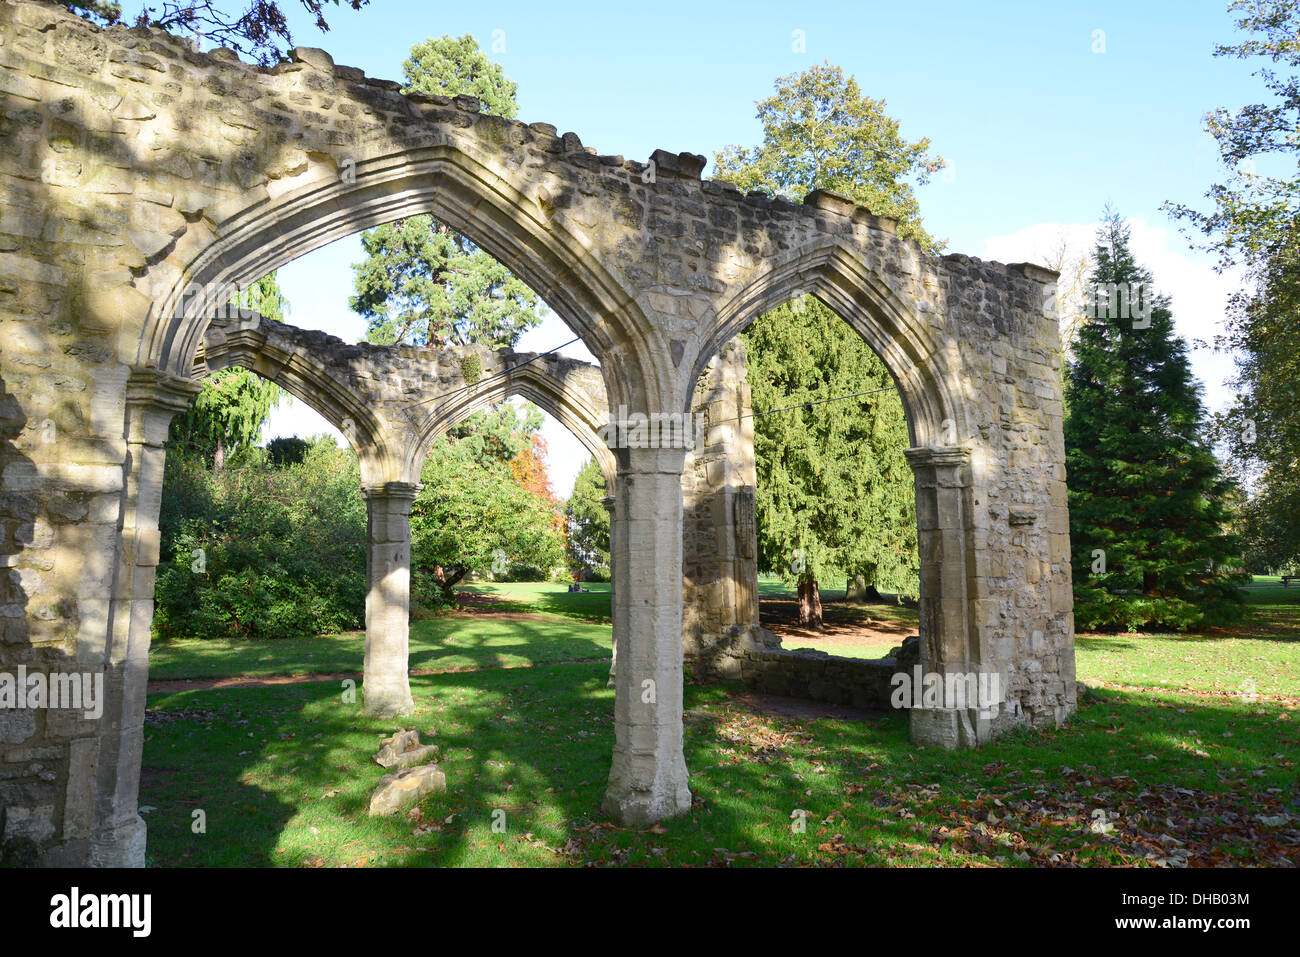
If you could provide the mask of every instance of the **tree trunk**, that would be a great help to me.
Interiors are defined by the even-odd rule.
[[[214,455],[214,474],[218,474],[222,471],[225,461],[225,452],[223,439],[218,435]]]
[[[445,572],[442,566],[437,566],[435,576],[443,593],[446,604],[455,605],[455,588],[469,572],[469,567],[454,569],[450,575]]]
[[[821,630],[823,626],[823,616],[818,585],[816,579],[810,576],[800,578],[798,585],[799,609],[798,624],[802,627],[807,627],[816,630]]]

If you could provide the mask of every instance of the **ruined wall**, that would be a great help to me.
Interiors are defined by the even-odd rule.
[[[343,235],[403,216],[426,212],[480,244],[538,292],[598,357],[609,403],[647,412],[687,412],[703,369],[752,317],[801,293],[818,296],[863,336],[895,374],[910,426],[922,557],[921,660],[938,669],[998,669],[1009,696],[998,725],[1057,722],[1074,709],[1073,645],[1056,320],[1043,310],[1056,277],[1035,267],[929,255],[896,235],[893,221],[819,190],[798,205],[701,179],[704,157],[658,150],[644,163],[594,152],[574,133],[482,115],[474,98],[411,96],[308,48],[271,70],[239,62],[231,51],[198,52],[159,31],[97,30],[53,4],[15,0],[0,7],[0,432],[0,551],[8,570],[1,607],[0,672],[77,670],[104,675],[108,707],[93,721],[74,711],[0,709],[0,841],[10,856],[37,852],[45,862],[141,863],[145,830],[136,808],[166,425],[198,388],[190,377],[209,322],[199,292],[247,282]],[[634,653],[619,685],[609,808],[628,823],[689,809],[681,742],[679,697],[682,597],[681,458],[626,450],[618,465],[629,513],[618,518],[623,562],[616,585],[615,638]],[[943,709],[911,717],[916,740],[952,745],[983,741],[996,726]],[[660,682],[662,707],[651,714],[631,706],[643,674]]]

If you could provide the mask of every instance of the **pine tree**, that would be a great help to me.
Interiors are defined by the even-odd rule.
[[[1156,295],[1152,274],[1136,262],[1130,250],[1129,231],[1116,213],[1108,211],[1099,232],[1090,286],[1097,294],[1096,318],[1084,324],[1067,374],[1068,416],[1065,423],[1076,624],[1082,629],[1184,628],[1234,617],[1241,609],[1236,563],[1240,543],[1227,533],[1229,487],[1204,440],[1200,386],[1192,376],[1186,343],[1175,333],[1168,298]]]
[[[504,266],[463,236],[427,215],[417,215],[363,232],[360,239],[367,259],[353,266],[355,291],[349,306],[368,321],[367,340],[375,344],[450,345],[484,344],[494,348],[513,347],[522,333],[539,322],[539,298]],[[512,118],[517,111],[515,84],[478,47],[472,36],[431,38],[413,46],[403,67],[407,83],[402,91],[452,96],[464,94],[479,97],[484,113]]]
[[[801,625],[822,626],[819,582],[832,575],[861,576],[872,587],[915,595],[919,568],[913,477],[902,453],[908,444],[905,417],[897,392],[885,392],[755,418],[756,502],[761,566],[798,584]],[[798,202],[814,187],[839,193],[899,222],[899,233],[935,250],[940,246],[923,228],[909,176],[921,184],[944,165],[942,158],[929,156],[929,140],[907,141],[900,136],[898,123],[884,112],[885,101],[865,98],[855,80],[837,67],[825,65],[777,79],[775,95],[757,104],[764,142],[748,151],[732,145],[716,155],[716,177],[730,180],[743,190],[760,189]],[[803,297],[758,317],[742,335],[749,354],[749,374],[755,411],[893,387],[893,380],[882,361],[840,317],[812,297]]]
[[[594,456],[586,462],[577,475],[573,489],[565,508],[567,523],[567,554],[570,571],[577,577],[593,574],[608,576],[610,568],[610,515],[602,500],[607,495],[604,476]]]

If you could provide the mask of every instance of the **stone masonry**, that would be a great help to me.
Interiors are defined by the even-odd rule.
[[[701,372],[754,316],[803,293],[817,296],[862,336],[894,374],[908,419],[921,551],[920,654],[933,673],[997,673],[1005,698],[993,721],[968,707],[912,708],[913,739],[938,746],[973,746],[1007,726],[1058,723],[1075,709],[1073,634],[1057,323],[1050,309],[1056,275],[1036,267],[930,255],[896,234],[894,222],[820,190],[798,205],[701,178],[704,157],[658,150],[644,163],[592,150],[575,133],[480,114],[475,98],[410,95],[306,47],[272,70],[243,63],[230,51],[199,52],[163,32],[94,28],[54,4],[17,0],[0,5],[0,375],[0,547],[8,572],[0,599],[0,672],[102,674],[107,698],[102,717],[55,709],[0,711],[0,838],[6,857],[33,855],[47,864],[141,865],[146,831],[137,809],[164,443],[169,422],[199,388],[192,374],[219,296],[335,239],[399,217],[425,212],[472,239],[538,292],[598,358],[608,408],[660,414],[689,412]],[[626,825],[688,813],[692,800],[682,746],[684,449],[613,448],[614,638],[617,650],[615,741],[604,809]],[[366,484],[391,491],[379,519],[397,523],[411,476],[387,457],[368,465]]]
[[[420,466],[435,439],[476,412],[511,395],[524,395],[568,427],[601,465],[612,497],[615,459],[606,441],[610,416],[598,367],[552,354],[525,353],[474,346],[435,348],[349,344],[324,332],[301,329],[245,311],[218,317],[209,325],[192,374],[196,380],[225,367],[241,366],[277,383],[322,414],[343,433],[362,464],[362,487],[368,506],[368,578],[364,705],[367,715],[386,716],[409,713],[414,707],[407,676],[410,548],[409,509],[417,490]],[[730,654],[751,646],[745,640],[758,621],[756,535],[753,519],[753,438],[743,345],[736,339],[713,359],[697,386],[691,422],[700,429],[698,439],[692,430],[682,484],[687,503],[683,529],[683,553],[692,557],[683,575],[684,651],[705,673],[734,674]]]

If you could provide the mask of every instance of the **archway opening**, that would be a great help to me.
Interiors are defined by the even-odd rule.
[[[899,362],[911,353],[905,322],[894,324],[877,304],[844,295],[833,268],[812,280],[763,293],[722,328],[739,334],[700,365],[694,403],[705,408],[706,442],[688,456],[684,480],[684,650],[688,664],[705,675],[739,678],[758,690],[860,707],[897,708],[895,676],[920,666],[966,665],[974,656],[967,640],[969,565],[963,544],[971,514],[958,492],[955,511],[936,521],[929,449],[917,448],[917,436],[955,436],[951,415],[932,423],[933,411],[944,408],[944,395],[925,388],[939,376],[929,356],[921,363]],[[936,547],[944,523],[953,525],[947,550]],[[955,485],[969,484],[968,468]]]

